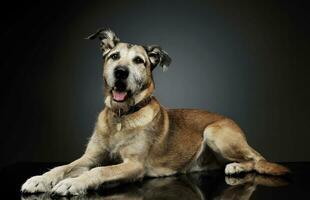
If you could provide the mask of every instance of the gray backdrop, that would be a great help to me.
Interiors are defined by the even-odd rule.
[[[63,5],[53,5],[56,13],[45,19],[49,12],[43,12],[35,18],[41,22],[34,31],[36,39],[29,43],[26,65],[30,67],[25,73],[25,84],[30,93],[24,92],[26,96],[20,95],[23,109],[17,111],[9,120],[17,120],[9,130],[10,135],[2,145],[6,152],[11,150],[12,154],[4,156],[4,164],[23,160],[38,161],[70,161],[77,158],[81,155],[92,132],[97,115],[104,106],[102,71],[102,60],[98,42],[82,39],[102,27],[109,27],[116,32],[122,41],[141,44],[159,44],[172,57],[172,63],[168,71],[163,73],[159,66],[154,72],[156,90],[155,95],[163,105],[169,108],[197,108],[209,110],[226,115],[236,120],[246,133],[249,143],[268,159],[275,161],[310,161],[308,142],[309,136],[307,128],[309,119],[308,63],[309,42],[307,24],[300,12],[300,7],[288,3],[252,1],[170,1],[124,1],[92,1],[88,3],[79,2]],[[24,30],[28,36],[25,40],[34,37],[31,31]],[[30,9],[27,17],[35,15]],[[14,95],[17,87],[10,90]],[[41,5],[40,10],[49,8]]]

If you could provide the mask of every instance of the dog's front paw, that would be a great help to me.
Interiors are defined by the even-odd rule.
[[[80,195],[82,195],[86,194],[87,190],[87,185],[83,182],[81,181],[77,178],[68,178],[66,179],[61,181],[52,188],[52,195],[55,196],[59,195],[60,196]]]
[[[33,193],[46,192],[50,191],[55,184],[53,180],[48,177],[41,175],[39,176],[34,176],[30,178],[22,185],[21,190],[22,193]]]

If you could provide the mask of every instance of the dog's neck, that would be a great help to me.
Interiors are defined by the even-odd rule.
[[[151,102],[153,98],[152,96],[149,96],[140,101],[136,104],[132,106],[130,106],[128,110],[124,110],[121,108],[110,108],[113,113],[118,117],[123,117],[121,116],[128,115],[134,113],[138,111],[142,108],[146,106]]]
[[[146,88],[140,92],[136,95],[134,95],[131,99],[130,98],[126,104],[120,105],[114,103],[111,94],[110,96],[107,89],[106,93],[107,97],[106,96],[105,103],[106,107],[117,117],[119,118],[125,115],[128,115],[134,113],[138,111],[142,108],[148,105],[155,97],[151,96],[154,90],[154,84],[155,83],[151,82],[150,83],[147,88]]]

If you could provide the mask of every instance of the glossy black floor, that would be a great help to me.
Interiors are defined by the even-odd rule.
[[[237,177],[225,177],[222,171],[217,171],[198,173],[161,178],[147,179],[137,182],[118,185],[108,185],[104,186],[98,191],[91,191],[87,196],[67,197],[63,197],[60,199],[76,199],[125,200],[141,199],[152,200],[177,200],[230,199],[308,199],[309,192],[310,168],[310,163],[283,163],[292,170],[292,174],[286,177],[261,176],[253,173],[249,174],[244,174]],[[19,190],[21,185],[28,177],[39,174],[54,166],[59,165],[59,163],[19,163],[8,166],[2,168],[0,173],[1,179],[1,199],[20,199],[29,200],[52,199],[48,194],[22,195]]]

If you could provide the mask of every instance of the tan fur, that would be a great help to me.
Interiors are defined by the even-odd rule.
[[[115,66],[129,64],[132,71],[143,74],[141,78],[147,87],[140,91],[133,91],[134,95],[124,103],[114,102],[111,96],[111,90],[112,86],[106,85],[105,92],[106,97],[104,110],[99,114],[95,129],[84,155],[79,159],[67,165],[55,168],[43,175],[30,178],[22,187],[22,191],[27,192],[50,191],[62,195],[71,194],[75,195],[85,193],[87,189],[97,187],[103,183],[122,180],[129,181],[149,176],[157,177],[216,168],[226,165],[225,174],[231,174],[256,170],[257,172],[275,175],[279,175],[289,172],[285,167],[272,163],[267,162],[261,155],[249,146],[242,131],[234,121],[223,116],[205,111],[190,109],[167,109],[161,106],[154,96],[149,104],[137,111],[123,116],[118,115],[115,109],[129,110],[131,106],[137,104],[153,94],[154,88],[150,64],[146,53],[141,46],[135,45],[131,47],[125,43],[119,43],[112,49],[105,52],[108,56],[114,52],[119,51],[123,57],[115,62],[105,58],[104,81],[108,82],[111,71]],[[135,53],[147,60],[146,67],[133,64],[129,61],[134,57]],[[132,89],[137,87],[131,85]]]

